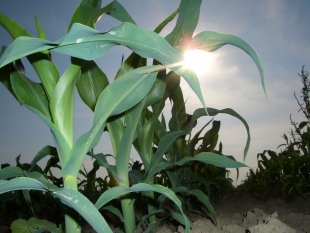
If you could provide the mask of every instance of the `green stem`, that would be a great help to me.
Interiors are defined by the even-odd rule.
[[[149,214],[153,212],[155,210],[155,206],[154,205],[149,203],[148,206],[148,212]],[[156,222],[156,217],[157,216],[153,215],[149,217],[149,224],[152,224]],[[149,199],[154,201],[154,192],[147,192],[147,195]],[[154,181],[153,179],[154,178],[150,179],[147,183],[152,185],[153,183],[154,185]],[[155,232],[156,231],[151,231],[151,233]]]
[[[135,216],[133,202],[131,198],[127,195],[121,201],[122,210],[125,221],[124,224],[125,232],[128,233],[134,233],[136,229]]]
[[[65,214],[65,232],[68,233],[81,233],[81,228],[79,224],[73,217],[68,214]],[[63,177],[64,181],[64,187],[66,188],[70,188],[76,190],[78,190],[77,185],[77,177],[71,176],[65,176],[67,177]]]

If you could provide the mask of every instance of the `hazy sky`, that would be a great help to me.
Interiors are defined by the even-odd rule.
[[[304,119],[294,98],[294,90],[299,97],[302,85],[298,75],[305,64],[305,70],[310,71],[310,13],[310,1],[267,0],[262,1],[233,0],[229,1],[203,0],[199,24],[195,34],[205,30],[212,30],[232,34],[240,37],[247,41],[256,51],[259,55],[263,64],[268,100],[264,95],[258,70],[250,57],[240,49],[230,46],[226,46],[212,54],[211,67],[209,71],[199,77],[206,104],[210,107],[221,109],[226,108],[232,108],[245,118],[250,127],[252,140],[251,146],[245,163],[250,167],[257,167],[256,156],[265,150],[277,150],[277,146],[285,141],[280,136],[290,130],[290,113],[295,121],[300,121]],[[32,157],[45,145],[53,145],[53,141],[48,128],[38,117],[25,108],[20,106],[5,88],[0,83],[0,102],[1,106],[0,117],[0,163],[6,163],[15,164],[14,159],[21,153],[22,162],[30,162]],[[0,12],[12,18],[22,25],[35,37],[37,37],[34,20],[34,13],[38,17],[50,41],[56,40],[64,35],[72,14],[79,1],[75,0],[65,1],[59,0],[47,1],[31,0],[33,1],[1,0],[0,5]],[[178,7],[179,1],[173,0],[168,1],[162,0],[151,1],[141,0],[120,0],[119,2],[126,8],[138,25],[152,30],[166,17]],[[225,155],[234,155],[238,161],[242,161],[246,135],[246,130],[239,120],[227,116],[222,116],[214,118],[221,121],[220,139],[223,144]],[[122,54],[129,55],[129,49],[122,47],[118,47],[113,49],[96,61],[107,75],[112,81],[121,62]],[[92,112],[79,100],[77,95],[75,111],[75,132],[76,138],[90,129],[92,121]],[[187,84],[183,82],[184,95],[187,100],[187,110],[190,114],[197,108],[202,107],[193,92],[189,90]],[[53,54],[53,58],[61,75],[69,65],[69,58],[63,55]],[[108,16],[103,16],[96,26],[98,30],[105,31],[119,23]],[[95,151],[105,153],[112,153],[108,138],[104,136]],[[0,45],[8,45],[13,41],[5,30],[0,27]],[[26,75],[37,82],[37,76],[30,67],[26,65]],[[162,33],[163,37],[170,32],[174,25],[174,20]],[[199,122],[201,126],[210,119],[206,117]],[[246,173],[247,169],[241,169],[242,175]],[[103,7],[111,1],[103,1]],[[169,105],[165,112],[169,116]]]

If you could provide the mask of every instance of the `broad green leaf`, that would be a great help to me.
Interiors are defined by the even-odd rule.
[[[49,41],[40,39],[38,38],[33,38],[22,36],[20,36],[11,43],[2,54],[0,61],[1,67],[14,61],[23,57],[42,51],[53,48],[59,44],[57,43],[53,43]]]
[[[4,180],[9,178],[18,177],[23,177],[24,175],[23,171],[20,167],[16,167],[8,166],[10,167],[6,167],[0,170],[0,180]]]
[[[92,203],[83,195],[78,191],[71,189],[67,188],[63,188],[57,190],[52,193],[54,197],[57,197],[64,204],[72,208],[78,212],[93,228],[93,229],[99,233],[112,233],[112,231],[106,221],[102,216],[100,213]]]
[[[71,148],[73,145],[73,125],[74,103],[75,85],[75,81],[79,76],[81,67],[75,64],[71,64],[62,76],[56,86],[52,94],[50,101],[50,110],[52,115],[53,121],[55,125],[64,137]]]
[[[7,192],[19,190],[34,190],[45,191],[49,190],[49,187],[48,187],[41,182],[35,179],[26,177],[17,177],[19,178],[15,178],[8,181],[5,181],[1,180],[0,187],[0,194]]]
[[[43,147],[36,155],[31,162],[31,166],[29,170],[27,171],[31,172],[32,170],[39,161],[47,156],[58,156],[56,148],[48,145],[48,146]]]
[[[160,185],[153,185],[142,183],[131,186],[130,188],[121,187],[121,186],[111,188],[102,194],[99,198],[95,204],[96,208],[99,209],[107,203],[112,200],[126,194],[133,192],[157,192],[164,195],[174,202],[179,209],[185,221],[186,232],[189,233],[189,227],[190,225],[188,220],[182,209],[182,204],[175,194],[174,192],[167,188]]]
[[[11,232],[18,233],[32,233],[36,231],[36,229],[30,226],[27,220],[23,219],[18,219],[14,221],[13,221],[10,228],[13,231]]]
[[[200,33],[196,35],[195,35],[190,44],[190,48],[193,49],[201,49],[210,52],[214,51],[220,48],[225,45],[229,44],[237,47],[241,49],[245,52],[250,55],[253,60],[256,64],[260,73],[261,78],[261,82],[266,96],[267,96],[265,87],[264,74],[262,64],[259,57],[255,51],[247,42],[240,38],[236,36],[228,34],[221,33],[213,31],[204,31]]]
[[[145,58],[153,58],[170,69],[182,76],[187,81],[202,103],[206,108],[203,98],[197,76],[191,69],[186,69],[183,65],[184,57],[170,46],[169,43],[160,36],[153,32],[126,22],[117,26],[105,33],[101,33],[93,29],[80,24],[74,24],[68,34],[60,40],[54,43],[40,39],[23,37],[16,39],[4,52],[0,59],[0,68],[5,65],[21,57],[50,48],[50,49],[54,48],[53,51],[61,53],[86,60],[92,60],[99,57],[106,52],[112,47],[116,45],[122,45],[126,46],[134,52]]]
[[[43,88],[41,83],[37,83],[27,78],[24,73],[23,65],[20,60],[16,60],[18,61],[13,62],[12,70],[10,76],[11,84],[18,101],[22,104],[28,105],[38,110],[39,111],[50,120],[51,116],[49,110],[49,103],[45,92]]]
[[[81,74],[76,84],[77,89],[81,98],[87,105],[93,112],[96,104],[100,94],[109,83],[109,82],[105,74],[97,65],[94,61],[90,61],[88,62],[84,62],[81,68]]]
[[[56,224],[48,221],[49,220],[43,219],[38,219],[34,217],[32,217],[28,220],[28,224],[32,227],[36,229],[41,229],[52,228],[57,229],[57,228]]]
[[[29,172],[25,171],[24,173],[25,177],[27,177],[32,178],[37,180],[46,186],[49,190],[54,190],[59,188],[56,185],[49,183],[46,177],[40,173],[35,171],[31,172]]]
[[[216,214],[214,209],[212,205],[209,200],[208,196],[204,194],[201,190],[197,189],[192,189],[194,190],[190,190],[191,195],[192,194],[200,201],[206,206],[210,214],[212,219],[215,224],[216,226],[217,224]]]
[[[58,153],[59,159],[62,167],[63,166],[64,166],[69,158],[71,152],[71,148],[70,146],[62,134],[56,126],[40,112],[34,108],[30,107],[32,106],[24,105],[26,107],[33,112],[43,120],[47,125],[53,133],[53,136]]]
[[[57,68],[50,58],[48,54],[44,54],[44,52],[42,53],[33,54],[27,57],[27,58],[37,73],[47,93],[48,98],[50,97],[53,90],[59,78],[59,76]],[[0,24],[11,36],[14,39],[25,36],[28,37],[32,37],[23,27],[13,20],[1,13],[0,14]],[[27,47],[27,44],[23,45]]]
[[[162,66],[153,66],[151,67],[143,67],[127,73],[114,81],[106,88],[104,90],[99,97],[94,114],[93,125],[91,129],[77,140],[73,148],[69,163],[65,167],[62,172],[62,176],[71,175],[77,175],[86,153],[96,146],[99,141],[108,117],[119,114],[129,109],[142,100],[151,88],[155,80],[156,73],[144,74],[157,70]]]
[[[185,46],[189,43],[196,28],[198,23],[200,12],[200,8],[202,1],[203,0],[181,0],[179,8],[179,14],[176,25],[172,32],[164,38],[174,47],[177,46]]]

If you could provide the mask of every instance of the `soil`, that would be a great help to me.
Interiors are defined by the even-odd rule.
[[[267,200],[245,193],[233,193],[221,199],[219,203],[213,204],[217,217],[217,227],[208,218],[195,215],[190,215],[189,218],[193,225],[191,229],[191,233],[245,233],[287,233],[310,233],[310,194],[305,195],[306,200],[301,197],[297,197],[289,203],[285,202],[282,198],[271,198]],[[171,226],[165,225],[156,232],[166,233],[177,232],[183,233],[185,231],[182,226],[178,227],[177,231]]]

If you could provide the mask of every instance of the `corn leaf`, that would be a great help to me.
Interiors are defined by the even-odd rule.
[[[80,74],[80,65],[71,64],[62,76],[55,88],[52,94],[50,101],[50,108],[53,119],[54,124],[65,138],[69,146],[73,146],[73,123],[74,105],[75,83],[76,77],[78,78]]]
[[[133,143],[136,132],[136,128],[139,121],[140,119],[136,116],[140,116],[145,104],[145,100],[142,100],[142,101],[131,109],[127,111],[125,117],[126,129],[124,133],[120,142],[119,148],[116,155],[116,166],[118,177],[121,179],[126,179],[128,176],[128,170],[130,155],[131,148]]]
[[[195,35],[190,44],[190,48],[193,49],[201,49],[210,52],[215,51],[225,45],[229,44],[237,47],[241,49],[248,54],[249,54],[257,66],[260,73],[261,78],[261,82],[266,96],[267,96],[265,87],[264,74],[262,64],[259,57],[255,51],[247,42],[240,38],[236,36],[228,34],[221,33],[213,31],[204,31],[200,33],[196,35]]]
[[[53,133],[53,136],[59,157],[59,159],[62,167],[63,166],[66,164],[66,163],[70,155],[71,149],[71,148],[67,141],[57,127],[47,118],[40,112],[34,108],[30,106],[26,105],[23,105],[26,107],[31,111],[33,112],[43,120],[48,126]]]
[[[45,92],[43,88],[41,83],[37,83],[29,79],[25,76],[23,66],[20,60],[16,60],[18,61],[13,62],[12,70],[10,76],[11,84],[15,94],[18,100],[21,104],[25,104],[31,106],[39,111],[51,121],[51,117],[49,109],[49,103]]]
[[[111,188],[102,194],[99,198],[95,204],[96,208],[99,209],[107,203],[112,200],[126,194],[133,192],[146,192],[148,191],[153,192],[157,192],[164,195],[165,196],[175,203],[176,205],[179,209],[183,217],[185,222],[186,232],[189,233],[189,227],[190,225],[188,220],[182,209],[182,204],[180,200],[177,197],[174,192],[167,188],[160,185],[153,185],[142,183],[131,186],[130,188],[120,187],[121,186]]]
[[[94,115],[93,125],[90,131],[81,136],[76,142],[72,150],[70,161],[62,171],[62,175],[77,175],[86,153],[98,144],[108,117],[119,114],[134,106],[144,98],[151,88],[155,80],[156,74],[157,73],[145,74],[151,71],[155,71],[161,68],[161,66],[153,66],[152,68],[146,67],[140,68],[126,74],[113,82],[106,88],[104,90],[99,97],[95,110]]]
[[[71,189],[67,188],[63,188],[57,190],[52,193],[54,197],[57,197],[64,204],[74,209],[93,227],[96,232],[101,233],[112,233],[112,231],[106,221],[92,203],[83,195],[78,191]]]
[[[244,164],[231,159],[225,156],[217,154],[210,152],[203,152],[198,154],[193,157],[185,157],[179,161],[173,164],[180,166],[190,161],[197,161],[213,165],[218,167],[231,168],[247,167],[248,166]]]
[[[198,79],[195,73],[190,69],[185,69],[182,64],[183,64],[184,57],[176,51],[161,37],[155,33],[126,22],[115,27],[106,33],[101,33],[91,28],[78,24],[74,24],[68,34],[60,40],[54,43],[40,39],[23,37],[16,39],[4,52],[0,59],[0,68],[5,65],[17,59],[35,52],[54,48],[53,51],[61,53],[86,60],[92,60],[102,55],[115,45],[120,44],[126,46],[139,55],[146,58],[153,58],[185,78],[204,106],[205,106]]]
[[[47,191],[51,188],[41,182],[36,179],[27,177],[17,177],[19,178],[15,178],[8,181],[2,180],[0,180],[0,194],[7,192],[19,190],[32,190]]]
[[[81,74],[76,84],[77,89],[82,99],[93,112],[96,104],[100,94],[109,83],[109,82],[105,74],[97,65],[94,61],[90,61],[88,62],[84,62],[81,68]]]
[[[198,161],[204,163],[213,165],[218,167],[231,168],[247,167],[248,166],[244,164],[236,161],[225,156],[217,154],[210,152],[203,152],[193,157],[184,157],[180,160],[175,162],[170,162],[163,160],[158,164],[150,168],[150,169],[143,181],[144,182],[146,182],[150,180],[156,174],[162,170],[177,165],[177,166],[181,166],[186,163],[192,161]]]
[[[16,96],[12,87],[12,82],[11,84],[10,76],[11,70],[13,66],[13,64],[12,63],[0,68],[0,81],[7,89],[13,96],[18,102],[17,96]],[[1,53],[0,55],[1,57]]]
[[[50,58],[50,57],[45,50],[45,54],[44,52],[33,54],[27,57],[27,58],[37,73],[47,93],[48,98],[50,97],[53,90],[59,78],[59,76],[57,68]],[[1,13],[0,14],[0,24],[11,36],[14,39],[25,36],[28,37],[32,37],[23,27],[13,20]],[[39,29],[41,36],[43,29]],[[23,45],[27,47],[27,44]]]
[[[193,115],[190,120],[186,126],[183,130],[189,132],[191,131],[195,124],[197,119],[203,116],[215,116],[218,114],[227,114],[237,118],[238,119],[243,123],[247,131],[247,140],[246,145],[244,151],[244,160],[245,160],[250,144],[251,139],[250,134],[250,130],[248,125],[246,121],[236,112],[232,109],[228,108],[220,110],[212,108],[207,108],[207,114],[206,111],[202,108],[201,108],[194,111]]]
[[[177,46],[182,46],[186,45],[190,41],[198,23],[200,12],[200,8],[202,1],[203,0],[181,0],[179,7],[179,14],[176,25],[172,32],[164,38],[174,47]]]
[[[47,156],[58,156],[57,151],[55,147],[51,146],[48,145],[48,146],[43,147],[35,156],[32,160],[30,164],[31,164],[31,166],[28,171],[31,172],[32,170],[39,161]]]
[[[19,167],[15,167],[11,166],[10,167],[6,167],[0,170],[0,180],[4,180],[10,178],[24,176],[23,170]]]
[[[201,190],[197,189],[193,189],[195,190],[190,190],[190,193],[194,195],[194,196],[206,206],[210,214],[212,219],[215,224],[216,225],[217,225],[216,214],[214,209],[212,205],[209,200],[208,196],[204,194]]]

